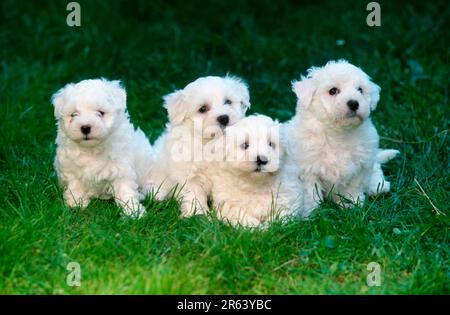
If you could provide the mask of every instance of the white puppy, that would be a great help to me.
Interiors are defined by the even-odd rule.
[[[152,167],[153,171],[152,177],[154,185],[157,189],[156,197],[160,199],[165,197],[173,190],[175,186],[179,186],[182,198],[181,210],[183,216],[189,216],[195,214],[203,214],[208,210],[207,199],[210,188],[210,181],[208,173],[208,161],[205,155],[208,143],[220,134],[225,127],[232,125],[245,116],[245,112],[250,107],[248,87],[241,79],[229,76],[223,77],[208,76],[200,78],[189,84],[183,90],[178,90],[164,97],[164,105],[168,112],[169,120],[166,130],[155,143],[155,160]]]
[[[315,208],[324,197],[329,194],[337,202],[343,201],[343,206],[351,206],[355,201],[364,202],[364,193],[374,194],[380,191],[385,192],[389,191],[390,185],[384,178],[380,165],[393,157],[399,152],[395,150],[379,151],[379,138],[376,130],[369,117],[371,112],[375,109],[379,100],[380,87],[371,81],[369,77],[359,68],[343,60],[328,62],[324,67],[313,67],[308,70],[308,74],[299,81],[293,83],[293,90],[298,98],[297,111],[292,120],[285,124],[283,133],[289,148],[288,155],[299,168],[299,175],[305,189],[305,207],[310,209]]]
[[[303,212],[302,188],[291,165],[284,163],[284,149],[280,141],[279,132],[280,124],[263,115],[254,115],[245,118],[234,125],[226,128],[224,136],[216,141],[216,152],[222,152],[224,157],[223,162],[214,163],[212,187],[212,200],[218,216],[234,225],[239,224],[250,227],[264,226],[275,216],[283,217],[290,215],[298,215],[306,217],[309,213]]]
[[[121,86],[119,81],[108,81],[104,79],[83,80],[76,84],[68,84],[53,95],[52,100],[55,116],[57,120],[56,156],[54,164],[60,183],[64,189],[64,199],[67,205],[71,207],[77,206],[86,207],[92,198],[110,199],[112,196],[123,209],[125,214],[134,217],[140,217],[145,213],[145,209],[139,202],[142,196],[139,189],[146,193],[147,188],[148,169],[146,164],[152,156],[152,150],[149,142],[141,130],[135,130],[133,126],[129,121],[126,109],[126,92]]]

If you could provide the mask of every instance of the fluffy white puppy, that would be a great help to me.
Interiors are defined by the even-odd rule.
[[[209,162],[205,154],[208,149],[208,143],[220,134],[225,127],[232,125],[244,117],[246,111],[250,105],[248,88],[241,79],[229,76],[223,77],[210,76],[200,78],[189,84],[185,88],[164,96],[164,107],[168,110],[169,121],[165,131],[155,143],[155,158],[152,168],[152,176],[154,185],[157,189],[156,197],[160,199],[165,197],[178,186],[182,197],[181,210],[183,216],[189,216],[195,214],[204,214],[208,209],[207,200],[210,189],[210,183],[208,167]]]
[[[299,175],[305,189],[305,208],[314,209],[328,193],[335,201],[342,202],[344,206],[350,206],[355,202],[364,202],[364,193],[388,192],[391,185],[385,180],[380,165],[393,157],[399,152],[395,150],[379,151],[379,137],[375,128],[369,117],[371,112],[375,109],[379,100],[380,87],[371,81],[369,77],[359,68],[343,60],[328,62],[324,67],[313,67],[308,70],[308,75],[293,83],[293,90],[298,98],[296,114],[291,120],[285,124],[283,134],[289,148],[288,155],[299,168]]]
[[[282,218],[289,215],[298,215],[307,217],[308,213],[303,211],[302,188],[291,165],[286,164],[284,160],[284,149],[280,140],[279,130],[280,124],[263,115],[254,115],[245,118],[225,130],[225,135],[216,141],[216,152],[221,152],[224,157],[223,162],[214,163],[211,197],[219,218],[228,221],[233,225],[239,224],[249,227],[266,226],[271,219],[278,216]]]
[[[133,126],[129,121],[126,109],[126,93],[119,81],[110,81],[103,79],[92,79],[73,84],[68,84],[54,94],[52,100],[54,107],[54,113],[57,120],[56,157],[54,163],[60,184],[64,189],[64,199],[67,205],[71,207],[77,206],[86,207],[92,198],[108,199],[113,197],[122,208],[125,214],[134,217],[140,217],[145,213],[145,209],[139,202],[143,192],[149,189],[148,184],[148,169],[147,164],[153,153],[149,142],[143,132],[139,129],[135,130]]]

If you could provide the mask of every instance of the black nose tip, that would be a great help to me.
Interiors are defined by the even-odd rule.
[[[84,135],[88,135],[89,134],[91,130],[91,126],[89,125],[84,125],[82,126],[81,127],[81,131]]]
[[[217,117],[217,121],[223,126],[227,126],[229,122],[229,116],[227,115],[222,115]]]
[[[359,104],[358,101],[354,100],[349,100],[347,103],[348,106],[350,110],[355,111],[359,108]]]
[[[268,160],[266,156],[262,156],[258,155],[257,158],[257,162],[256,160],[257,165],[266,165],[268,162]]]

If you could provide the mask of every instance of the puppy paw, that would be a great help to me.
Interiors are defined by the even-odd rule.
[[[199,203],[195,202],[189,203],[191,202],[183,202],[181,206],[181,213],[182,217],[190,217],[196,215],[204,215],[207,213],[207,209],[205,209],[205,207],[200,205]]]
[[[87,207],[89,203],[89,199],[88,198],[84,198],[80,196],[76,196],[70,192],[65,192],[64,195],[64,201],[67,206],[71,208],[75,208],[79,207],[79,208],[83,209]]]
[[[355,203],[352,202],[348,200],[347,200],[340,202],[340,206],[344,209],[351,209],[355,207]]]
[[[382,193],[386,193],[390,192],[390,182],[386,181],[384,181],[381,187],[381,191]]]
[[[365,202],[365,197],[364,193],[358,193],[360,194],[354,193],[356,194],[348,195],[347,195],[344,197],[341,196],[340,201],[340,205],[345,209],[350,209],[356,206],[363,206]],[[355,195],[356,197],[356,198],[354,197]]]
[[[386,181],[385,181],[378,183],[375,187],[375,185],[369,188],[368,194],[371,196],[374,196],[380,194],[388,193],[390,190],[390,182]]]
[[[145,207],[139,203],[136,203],[132,205],[126,205],[123,209],[123,213],[128,217],[135,219],[139,219],[143,217],[146,213]]]
[[[270,225],[270,221],[268,220],[264,222],[262,222],[259,218],[251,217],[245,216],[247,217],[242,218],[239,223],[243,226],[249,228],[254,229],[258,228],[263,229],[263,230],[268,228]]]

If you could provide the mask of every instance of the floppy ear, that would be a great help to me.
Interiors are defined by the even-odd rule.
[[[380,92],[381,88],[376,84],[372,82],[371,83],[370,104],[370,108],[372,111],[376,109],[380,96]]]
[[[110,95],[110,99],[109,100],[116,110],[118,110],[125,111],[126,107],[126,92],[120,80],[109,81],[105,79],[101,79],[105,83],[109,90],[108,93]]]
[[[163,97],[164,101],[164,106],[167,110],[169,118],[170,123],[173,125],[177,125],[183,122],[187,115],[187,107],[189,106],[184,106],[184,95],[183,90],[178,90]]]
[[[241,105],[244,112],[245,113],[250,107],[250,101],[249,90],[247,85],[245,81],[240,78],[232,76],[226,76],[226,77],[229,81],[232,86],[232,89],[238,94],[240,99],[241,99]]]
[[[306,108],[311,104],[312,100],[313,97],[316,90],[316,85],[313,79],[307,78],[303,78],[299,81],[294,81],[292,84],[292,89],[293,91],[296,95],[298,99],[298,106],[302,106],[302,107]]]
[[[72,84],[67,84],[52,95],[51,102],[53,104],[54,108],[54,115],[56,119],[58,119],[62,117],[62,109],[66,101],[66,97],[67,91],[74,85]]]

